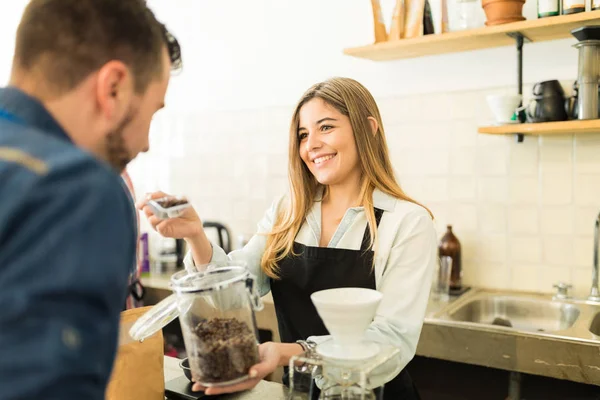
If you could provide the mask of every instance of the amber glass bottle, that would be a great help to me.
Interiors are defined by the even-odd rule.
[[[450,290],[460,290],[462,286],[461,278],[462,274],[461,257],[461,246],[459,241],[452,231],[452,226],[448,224],[447,231],[441,239],[438,248],[439,256],[449,256],[452,260],[452,269],[450,279]]]

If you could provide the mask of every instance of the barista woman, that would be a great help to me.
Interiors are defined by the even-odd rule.
[[[399,347],[404,366],[413,358],[423,323],[436,256],[436,234],[430,211],[407,196],[396,181],[390,160],[380,113],[372,96],[364,86],[349,78],[334,78],[312,86],[300,99],[292,118],[289,143],[289,194],[273,204],[258,225],[258,232],[243,248],[227,254],[207,239],[200,219],[192,207],[178,219],[158,220],[143,202],[139,204],[156,230],[165,237],[185,238],[191,250],[185,262],[197,265],[243,259],[252,273],[256,275],[263,295],[271,289],[282,343],[269,342],[260,345],[261,362],[250,369],[251,379],[233,386],[204,388],[196,383],[195,390],[205,389],[206,395],[244,390],[254,386],[278,366],[287,366],[290,358],[313,344],[327,339],[328,333],[309,297],[314,291],[342,287],[359,287],[377,289],[383,297],[374,319],[365,335],[370,340]],[[419,399],[408,372],[403,371],[384,386],[384,399]],[[165,193],[153,193],[150,198],[163,197]]]

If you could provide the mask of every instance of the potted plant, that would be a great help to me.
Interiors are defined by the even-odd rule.
[[[525,0],[482,0],[482,6],[486,15],[487,20],[485,24],[488,26],[492,25],[496,25],[525,20],[522,14],[523,5],[525,4]]]

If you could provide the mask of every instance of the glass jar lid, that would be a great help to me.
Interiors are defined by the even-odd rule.
[[[221,290],[240,282],[246,282],[250,276],[249,272],[245,267],[237,266],[230,266],[226,267],[214,268],[201,272],[189,274],[185,271],[181,271],[175,274],[171,279],[171,288],[178,293],[196,293],[210,291]]]
[[[179,316],[178,303],[177,295],[171,294],[154,306],[137,320],[130,329],[129,332],[130,336],[135,340],[142,341],[160,330]]]
[[[135,340],[142,341],[160,330],[177,318],[180,314],[178,307],[178,294],[186,294],[203,292],[224,289],[239,282],[243,282],[247,285],[253,281],[246,267],[231,266],[229,267],[213,268],[200,272],[191,273],[185,270],[175,273],[171,278],[170,286],[175,293],[170,295],[155,305],[134,323],[129,332],[130,336]]]

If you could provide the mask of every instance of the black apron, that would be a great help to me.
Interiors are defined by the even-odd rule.
[[[270,284],[282,343],[293,343],[299,340],[305,340],[310,336],[329,335],[310,298],[311,293],[322,290],[345,287],[356,287],[376,289],[374,270],[372,264],[374,253],[369,249],[370,235],[369,226],[366,227],[360,250],[353,250],[307,246],[294,242],[293,251],[295,255],[289,254],[279,264],[279,279],[271,279]],[[382,388],[378,388],[377,392],[383,391],[383,400],[416,400],[420,398],[408,373],[405,368],[400,374]],[[375,208],[376,223],[378,227],[384,210]],[[284,375],[284,384],[288,384],[287,366]]]

